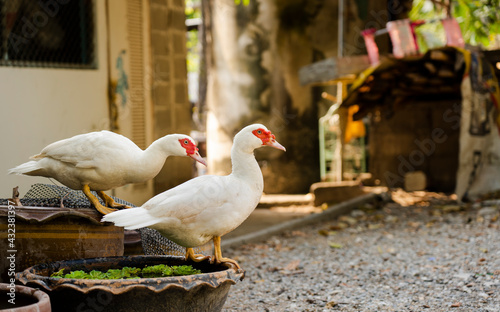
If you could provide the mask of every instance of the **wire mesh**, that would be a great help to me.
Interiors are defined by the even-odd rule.
[[[78,209],[79,208],[89,208],[93,207],[88,199],[82,191],[72,189],[62,186],[37,183],[32,186],[20,201],[23,206],[40,207],[62,207]],[[113,198],[118,203],[128,205],[133,207],[134,205],[118,198]],[[7,205],[7,199],[0,199],[0,205]],[[98,196],[96,192],[92,192],[97,199],[98,197],[101,204],[106,204]]]
[[[46,0],[0,0],[0,65],[7,66],[52,67],[77,68],[95,68],[95,47],[94,0],[74,0],[68,1]]]
[[[161,235],[158,231],[148,228],[143,228],[139,230],[141,236],[141,240],[144,254],[149,255],[171,255],[184,256],[186,252],[185,248],[169,240]],[[196,254],[200,254],[209,255],[212,250],[212,246],[209,244],[207,244],[193,249]]]
[[[62,186],[37,183],[32,186],[20,201],[23,206],[38,207],[62,207],[78,209],[79,208],[89,208],[93,207],[88,199],[83,192],[79,190],[75,190]],[[181,256],[185,255],[185,248],[164,237],[156,230],[148,228],[143,228],[138,230],[141,236],[141,242],[144,255],[174,255]],[[208,255],[211,251],[211,245],[209,244],[194,249],[195,253]],[[135,207],[132,203],[126,201],[112,196],[117,203]],[[0,205],[8,206],[8,199],[0,199]],[[97,192],[92,192],[94,196],[98,198]],[[101,204],[105,204],[100,198]]]

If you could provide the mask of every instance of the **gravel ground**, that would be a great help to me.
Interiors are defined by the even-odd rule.
[[[392,193],[393,202],[386,203],[380,208],[368,204],[339,219],[302,228],[272,237],[261,244],[246,245],[224,250],[224,256],[235,258],[246,271],[246,278],[231,289],[223,311],[458,311],[500,311],[500,226],[499,213],[500,201],[485,201],[471,205],[457,205],[453,198],[440,194],[424,192],[407,193],[399,191]]]

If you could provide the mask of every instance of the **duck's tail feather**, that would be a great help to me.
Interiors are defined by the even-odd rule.
[[[38,170],[42,169],[37,161],[29,161],[27,162],[15,167],[8,170],[8,174],[12,174],[21,175],[23,174],[30,175],[30,173],[36,172]]]
[[[151,216],[147,210],[141,207],[134,208],[130,208],[116,211],[103,216],[101,221],[106,222],[113,222],[117,226],[123,227],[128,230],[132,230],[150,226],[155,224],[158,222],[158,218]]]

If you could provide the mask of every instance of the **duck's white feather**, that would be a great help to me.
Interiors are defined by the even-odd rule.
[[[83,168],[88,169],[102,167],[102,161],[108,161],[106,157],[111,154],[124,153],[139,153],[143,151],[129,139],[119,134],[104,130],[99,132],[92,132],[78,135],[52,143],[47,146],[37,155],[30,157],[35,160],[48,157],[74,166],[78,168]]]
[[[27,162],[22,164],[14,168],[8,170],[8,174],[13,174],[20,175],[35,171],[41,169],[40,164],[36,161],[29,161]]]
[[[138,207],[133,209],[121,210],[116,211],[113,215],[112,221],[118,224],[127,229],[133,230],[136,229],[150,226],[158,222],[158,220],[149,214],[145,210],[144,208]]]

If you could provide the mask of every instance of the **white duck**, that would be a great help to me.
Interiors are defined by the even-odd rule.
[[[140,207],[113,212],[103,217],[102,221],[114,222],[118,226],[122,226],[126,229],[135,229],[147,227],[157,230],[165,237],[182,246],[186,247],[186,258],[195,261],[201,261],[207,257],[201,258],[194,254],[192,247],[202,246],[213,238],[214,248],[214,263],[231,262],[239,268],[238,264],[232,259],[222,257],[220,244],[222,236],[236,228],[250,215],[257,205],[263,192],[263,178],[261,170],[253,154],[254,149],[264,146],[269,146],[286,151],[284,147],[275,140],[275,136],[264,126],[260,124],[253,124],[242,129],[235,137],[231,152],[232,166],[232,173],[226,176],[209,175],[197,177],[152,198]]]
[[[33,176],[41,176],[55,179],[71,189],[82,190],[97,210],[103,214],[109,213],[116,210],[111,208],[130,208],[127,206],[118,204],[110,197],[104,191],[132,183],[141,183],[153,178],[159,173],[167,157],[172,156],[188,156],[205,165],[207,165],[200,155],[193,139],[187,135],[179,134],[167,135],[155,141],[145,150],[140,149],[137,145],[127,138],[119,134],[104,130],[104,131],[82,134],[55,142],[45,147],[40,154],[31,157],[32,160],[9,170],[9,174],[21,174]],[[101,205],[96,197],[90,191],[95,191],[105,202],[106,206]]]

